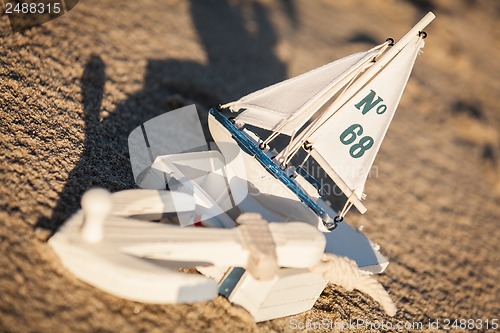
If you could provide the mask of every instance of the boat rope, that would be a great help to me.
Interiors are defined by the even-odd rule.
[[[388,293],[380,283],[369,275],[362,273],[356,263],[356,262],[346,257],[336,256],[337,255],[327,253],[323,255],[319,263],[309,269],[312,271],[320,274],[331,283],[337,285],[341,286],[350,292],[355,289],[370,296],[381,305],[386,314],[393,317],[396,313],[397,309]]]
[[[291,145],[297,133],[296,131],[294,132],[293,132],[290,138],[289,144],[285,147],[284,153],[285,157],[288,153],[288,150]],[[290,160],[291,159],[284,159],[281,163],[282,165],[287,166]]]

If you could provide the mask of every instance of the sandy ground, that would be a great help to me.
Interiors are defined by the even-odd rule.
[[[438,319],[490,319],[499,318],[499,253],[500,169],[498,96],[500,92],[500,4],[495,1],[262,1],[251,3],[232,1],[105,1],[83,1],[70,12],[57,20],[21,33],[3,35],[0,46],[0,250],[0,330],[8,332],[174,332],[289,332],[299,322],[326,320],[341,322],[351,320],[426,322]],[[392,264],[378,280],[389,290],[399,309],[395,318],[386,317],[374,301],[359,293],[329,285],[311,311],[288,318],[255,324],[249,314],[220,297],[211,302],[168,306],[139,304],[116,298],[84,284],[66,271],[45,240],[79,205],[79,198],[88,187],[99,186],[115,191],[134,187],[127,148],[127,136],[139,123],[194,100],[201,111],[216,103],[230,101],[259,88],[384,41],[388,37],[399,38],[431,8],[438,17],[427,29],[429,35],[423,55],[419,57],[396,117],[375,163],[379,174],[367,182],[367,215],[351,214],[349,222],[355,226],[365,225],[365,233],[379,245]]]

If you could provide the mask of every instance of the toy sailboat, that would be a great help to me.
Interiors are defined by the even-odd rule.
[[[392,39],[367,51],[358,53],[339,60],[296,77],[255,92],[238,100],[210,110],[209,122],[211,133],[216,143],[235,141],[245,153],[246,163],[256,165],[248,174],[250,183],[258,184],[272,195],[284,197],[292,193],[312,211],[327,229],[333,230],[353,205],[363,214],[367,210],[361,201],[366,197],[363,192],[366,180],[378,151],[393,117],[417,56],[424,45],[425,34],[422,30],[435,16],[430,12],[395,45]],[[331,216],[316,202],[319,183],[301,167],[309,156],[313,158],[331,178],[347,197],[346,206],[335,216]],[[278,153],[269,146],[280,134],[290,137],[289,144]],[[246,125],[252,126],[271,131],[271,135],[263,140],[249,130]],[[233,121],[229,121],[218,111],[225,108],[239,113]],[[292,165],[293,158],[302,148],[306,154],[305,159],[296,165]],[[283,186],[267,186],[264,182],[277,182],[272,179],[277,179]],[[224,155],[229,153],[223,144],[218,146]],[[290,211],[286,206],[279,210]],[[267,197],[261,204],[269,203]]]
[[[280,266],[305,269],[319,262],[325,247],[325,238],[315,227],[302,223],[281,224],[269,223],[256,214],[243,214],[238,219],[238,226],[230,229],[210,228],[184,228],[162,223],[149,222],[165,213],[193,211],[194,201],[184,193],[153,190],[128,190],[112,194],[102,189],[91,189],[82,196],[82,210],[70,218],[58,233],[48,241],[66,266],[83,280],[112,294],[133,300],[154,303],[180,303],[209,300],[216,296],[217,288],[215,281],[198,275],[187,275],[176,270],[180,267],[194,267],[198,265],[236,266],[246,268],[257,280],[268,280],[273,278]],[[184,204],[180,207],[174,197]]]
[[[393,315],[396,311],[387,293],[367,274],[383,272],[388,263],[376,246],[360,232],[341,222],[352,205],[365,214],[366,209],[363,203],[365,182],[394,114],[418,54],[423,47],[426,34],[423,30],[435,17],[430,12],[395,45],[392,39],[367,51],[352,55],[296,77],[263,89],[209,111],[208,126],[215,145],[208,144],[194,105],[166,113],[139,126],[129,135],[129,151],[135,181],[143,189],[118,192],[111,195],[95,189],[84,196],[81,211],[70,218],[49,242],[66,266],[81,279],[114,295],[138,301],[157,303],[180,303],[212,299],[219,293],[247,309],[258,322],[294,314],[311,309],[328,281],[366,292],[380,302],[387,313]],[[305,169],[307,158],[313,158],[347,197],[344,207],[336,213],[322,197],[322,184]],[[195,267],[207,277],[179,272],[177,267]],[[176,215],[175,225],[159,223],[168,214]],[[289,136],[289,143],[279,150],[276,137]],[[254,128],[270,131],[269,135],[261,140]],[[225,110],[238,114],[232,119],[224,115]]]

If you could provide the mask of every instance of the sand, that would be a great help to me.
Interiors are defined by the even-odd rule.
[[[494,1],[261,1],[253,3],[234,1],[117,1],[83,1],[63,17],[21,33],[3,33],[0,46],[0,249],[0,330],[8,332],[289,332],[308,322],[340,323],[358,319],[373,322],[410,323],[440,320],[441,329],[445,319],[493,319],[499,317],[499,270],[500,156],[498,95],[500,91],[500,5]],[[396,115],[375,164],[379,176],[370,178],[366,186],[368,214],[350,213],[348,222],[355,227],[363,225],[365,233],[378,244],[391,263],[385,273],[377,277],[391,294],[399,310],[395,318],[386,317],[377,304],[367,296],[329,285],[310,312],[257,324],[245,310],[230,305],[224,298],[190,305],[152,305],[136,303],[110,296],[76,279],[64,267],[46,242],[51,233],[79,208],[79,198],[88,187],[99,186],[115,191],[134,188],[126,140],[131,130],[150,118],[194,101],[201,112],[216,103],[231,101],[249,92],[303,72],[343,56],[372,47],[390,37],[399,38],[431,8],[438,17],[426,30],[429,34],[424,52],[419,58]],[[371,327],[350,330],[369,331]],[[7,27],[4,15],[1,27]]]

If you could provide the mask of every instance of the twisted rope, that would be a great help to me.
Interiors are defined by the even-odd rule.
[[[382,307],[387,315],[392,316],[396,315],[397,309],[388,293],[379,282],[371,277],[372,276],[362,274],[354,261],[347,258],[338,256],[331,254],[324,254],[320,262],[311,268],[312,271],[320,274],[331,283],[344,287],[346,290],[351,291],[355,289],[370,296],[382,306]]]

